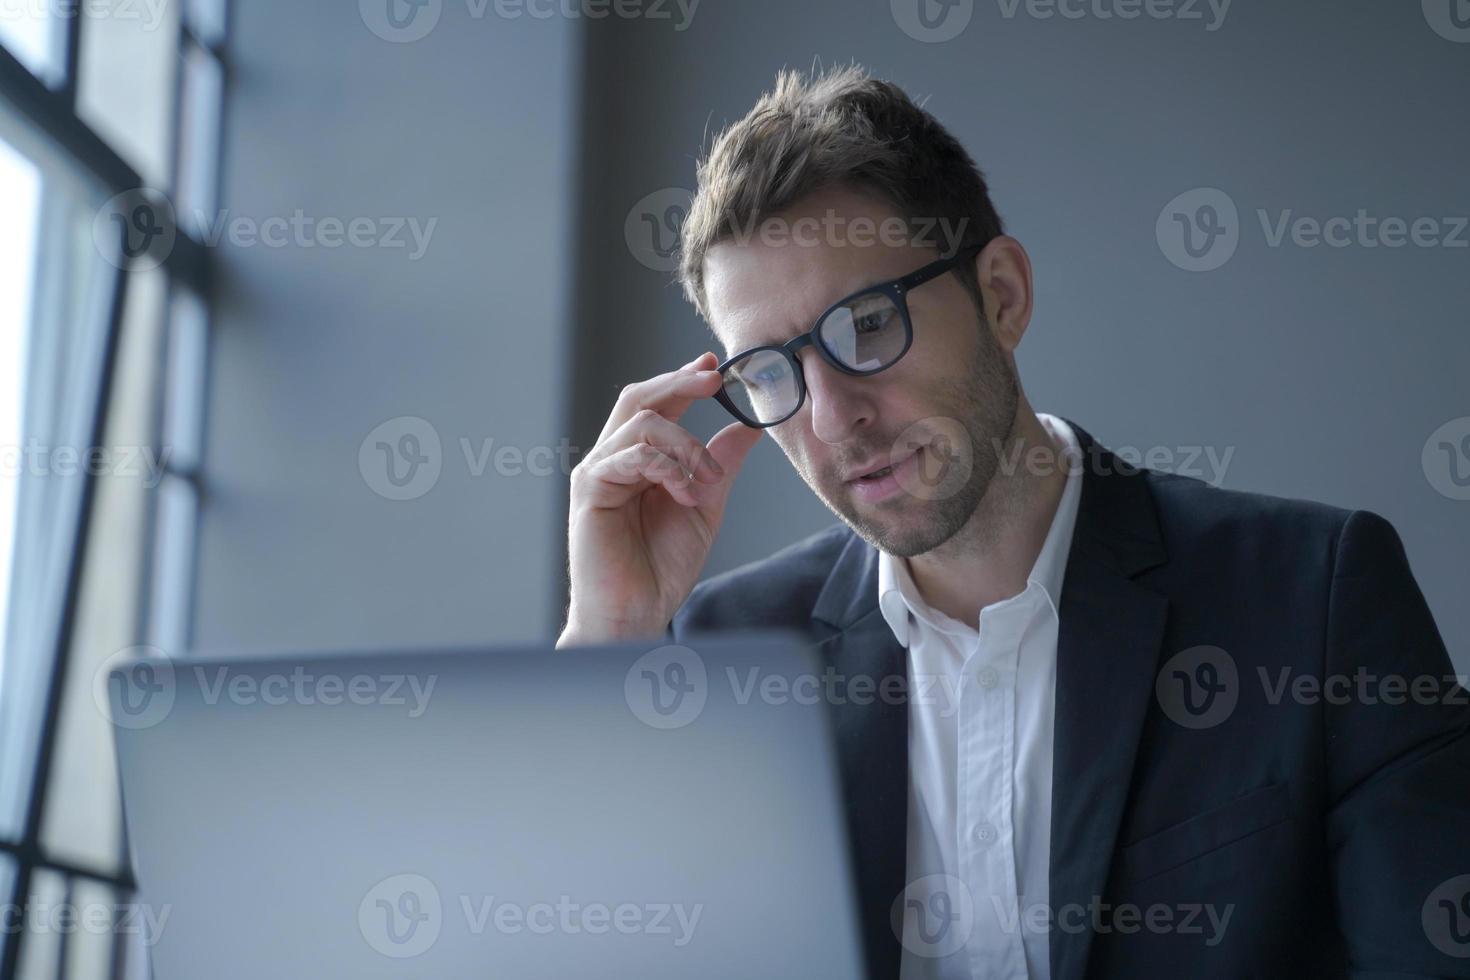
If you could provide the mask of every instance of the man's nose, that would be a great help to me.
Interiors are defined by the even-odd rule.
[[[871,424],[876,416],[876,406],[872,398],[873,379],[848,375],[832,367],[814,351],[803,359],[802,367],[810,407],[813,432],[822,442],[833,445],[849,440],[861,428]]]

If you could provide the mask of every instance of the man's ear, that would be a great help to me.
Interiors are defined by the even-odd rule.
[[[1032,267],[1024,247],[1015,239],[1007,235],[1001,235],[992,240],[977,254],[975,271],[980,288],[984,310],[983,320],[990,325],[998,344],[1008,353],[1015,353],[1029,323],[1033,300]]]

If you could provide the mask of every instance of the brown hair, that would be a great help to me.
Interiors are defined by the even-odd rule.
[[[910,220],[947,221],[967,231],[965,244],[984,244],[1005,231],[990,200],[984,177],[960,143],[931,115],[894,84],[871,77],[863,67],[851,65],[809,75],[787,70],[778,74],[774,89],[763,95],[746,116],[721,132],[697,167],[697,189],[681,233],[678,277],[686,296],[708,320],[702,265],[708,250],[764,217],[781,211],[814,191],[842,183],[874,194]],[[979,293],[972,263],[963,263],[957,272],[978,304]]]

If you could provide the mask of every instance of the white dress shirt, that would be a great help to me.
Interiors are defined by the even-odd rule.
[[[910,679],[909,742],[910,773],[906,889],[902,913],[902,980],[953,980],[957,978],[1049,979],[1049,938],[1043,911],[1048,900],[1056,658],[1061,590],[1080,498],[1082,470],[1076,436],[1062,419],[1042,413],[1037,416],[1067,457],[1065,489],[1042,548],[1020,594],[982,608],[977,625],[962,623],[931,608],[919,595],[905,560],[880,552],[878,583],[881,611],[899,643],[907,647]]]

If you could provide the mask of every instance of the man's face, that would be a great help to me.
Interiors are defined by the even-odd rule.
[[[767,430],[818,497],[871,544],[905,558],[927,552],[949,540],[970,519],[998,469],[1001,448],[1009,440],[1016,417],[1019,390],[1012,363],[956,274],[952,271],[907,293],[914,334],[912,346],[896,364],[876,375],[858,378],[838,371],[810,346],[799,354],[808,395],[797,415]],[[705,259],[705,286],[712,326],[728,356],[755,346],[783,343],[806,331],[830,305],[862,288],[904,276],[941,257],[934,245],[948,246],[937,234],[923,245],[870,233],[899,216],[873,197],[846,188],[816,192],[776,218],[784,234],[720,243]]]

